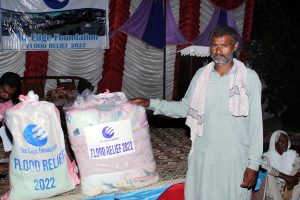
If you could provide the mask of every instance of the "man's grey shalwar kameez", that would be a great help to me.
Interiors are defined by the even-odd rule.
[[[235,117],[229,111],[229,88],[230,74],[235,72],[237,68],[234,64],[232,68],[228,73],[221,76],[214,69],[209,75],[205,97],[205,109],[203,135],[196,137],[193,146],[193,150],[189,158],[188,169],[185,186],[185,200],[249,200],[251,190],[239,187],[243,180],[244,172],[247,167],[257,171],[260,163],[263,145],[263,135],[261,105],[261,83],[256,73],[252,69],[247,69],[247,92],[249,103],[249,115],[245,117]],[[180,117],[186,117],[197,82],[198,78],[204,69],[202,68],[197,71],[184,98],[179,102],[173,102],[161,101],[157,99],[151,99],[149,108],[154,109],[154,114],[161,114],[177,118]]]

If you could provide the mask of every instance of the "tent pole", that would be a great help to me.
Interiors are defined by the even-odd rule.
[[[166,0],[163,0],[163,10],[164,14],[163,12],[164,20],[164,35],[165,43],[163,53],[163,99],[166,99]]]
[[[163,58],[163,99],[166,99],[166,46],[164,47]]]

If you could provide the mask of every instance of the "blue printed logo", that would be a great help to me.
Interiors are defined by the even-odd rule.
[[[112,127],[107,126],[103,128],[102,131],[102,135],[106,138],[108,139],[113,137],[114,135],[114,131]]]
[[[53,9],[60,9],[66,6],[69,2],[69,0],[44,0],[44,3],[49,7]]]
[[[34,146],[42,146],[46,144],[48,139],[46,132],[40,127],[34,124],[30,124],[24,129],[23,134],[23,136],[26,141],[30,144]]]

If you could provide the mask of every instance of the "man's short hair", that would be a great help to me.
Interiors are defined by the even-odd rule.
[[[0,79],[0,85],[3,86],[7,85],[8,86],[12,88],[17,88],[16,92],[15,93],[12,97],[11,99],[14,104],[17,104],[19,102],[18,98],[21,93],[21,84],[22,84],[20,76],[18,74],[11,72],[7,72],[3,74]]]
[[[6,85],[13,88],[19,88],[17,89],[21,88],[21,79],[19,75],[15,73],[11,72],[7,72],[3,74],[0,79],[0,85]]]
[[[232,42],[237,42],[237,31],[233,28],[229,26],[221,25],[222,26],[217,26],[211,31],[210,35],[210,39],[211,41],[212,37],[221,37],[225,35],[230,35]]]

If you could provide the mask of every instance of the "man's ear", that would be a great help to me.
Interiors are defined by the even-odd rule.
[[[234,50],[235,52],[238,48],[239,44],[237,41],[234,45]]]

